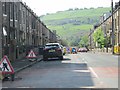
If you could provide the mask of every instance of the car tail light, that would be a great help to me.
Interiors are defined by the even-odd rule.
[[[58,48],[56,49],[59,51],[62,49]]]

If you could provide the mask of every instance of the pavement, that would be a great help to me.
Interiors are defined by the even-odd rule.
[[[97,52],[91,51],[91,53],[102,54],[106,55],[105,54],[109,55],[120,56],[120,54],[114,54],[111,52],[101,52],[95,51]]]
[[[105,52],[95,51],[91,51],[89,52],[100,54],[108,54],[112,55],[112,52]]]
[[[25,58],[18,60],[15,61],[11,63],[11,64],[13,68],[15,73],[16,73],[22,70],[35,64],[41,61],[43,57],[44,56],[40,55],[39,56],[38,55],[36,59],[31,59]]]
[[[37,55],[37,58],[29,59],[25,57],[21,59],[17,60],[16,59],[13,63],[12,61],[11,64],[14,70],[14,74],[15,74],[21,71],[22,70],[23,70],[41,61],[42,61],[43,57],[43,55]],[[4,75],[6,76],[2,75],[4,76],[0,76],[0,81],[2,79],[4,81],[9,80],[9,78],[6,78],[11,76],[8,74]]]
[[[26,58],[21,59],[17,60],[16,60],[13,62],[11,64],[14,70],[14,74],[15,74],[21,71],[22,70],[23,70],[41,61],[42,61],[43,57],[42,55],[38,55],[37,58],[30,59]],[[1,79],[4,81],[5,81],[10,79],[11,81],[12,77],[10,78],[6,78],[11,76],[8,75],[10,74],[6,74],[6,75],[0,78]],[[13,75],[13,77],[14,77],[14,76]]]
[[[14,74],[15,74],[21,71],[22,70],[27,68],[41,61],[42,61],[43,57],[42,55],[38,55],[37,58],[30,59],[26,58],[21,58],[23,59],[16,60],[13,62],[11,64],[14,70]],[[5,77],[9,77],[9,74],[5,74],[7,75],[3,76],[3,78],[0,78],[1,79],[2,79],[3,81],[8,80],[10,79]]]

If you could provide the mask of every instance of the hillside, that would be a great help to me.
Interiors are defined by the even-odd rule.
[[[64,39],[70,42],[74,41],[75,42],[79,42],[81,36],[82,36],[89,33],[90,28],[93,28],[93,25],[97,23],[99,23],[99,19],[101,15],[104,15],[102,14],[110,11],[110,8],[106,7],[108,8],[104,8],[100,7],[102,8],[94,8],[86,9],[88,8],[80,9],[74,9],[76,10],[71,9],[64,11],[59,11],[55,13],[51,14],[48,14],[40,17],[40,18],[48,28],[52,30],[56,30],[58,35],[63,39]]]

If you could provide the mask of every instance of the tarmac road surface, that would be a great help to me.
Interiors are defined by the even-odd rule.
[[[113,55],[105,54],[93,53],[89,52],[87,53],[69,54],[64,56],[64,60],[51,59],[48,61],[43,61],[39,62],[28,68],[23,70],[17,74],[15,76],[15,81],[7,81],[3,82],[3,87],[14,88],[36,88],[118,88],[118,57]]]

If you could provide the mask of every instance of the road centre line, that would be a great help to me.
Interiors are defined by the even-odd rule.
[[[92,67],[89,67],[89,69],[93,74],[95,77],[99,79],[98,75],[96,74]],[[86,58],[82,58],[82,61],[84,61],[84,63],[89,63],[84,59]]]
[[[102,82],[104,81],[101,81],[99,77],[93,69],[92,67],[89,67],[89,71],[90,69],[91,73],[93,73],[93,74],[98,80],[100,85],[104,85],[106,84]]]
[[[101,81],[100,77],[99,77],[92,67],[91,68],[88,64],[90,63],[88,63],[86,58],[82,56],[81,58],[82,62],[86,63],[88,66],[89,71],[90,69],[91,74],[93,74],[93,76],[97,79],[98,79],[100,85],[104,85],[103,81]]]
[[[89,69],[93,74],[95,77],[99,79],[98,75],[96,74],[92,67],[89,67]]]

